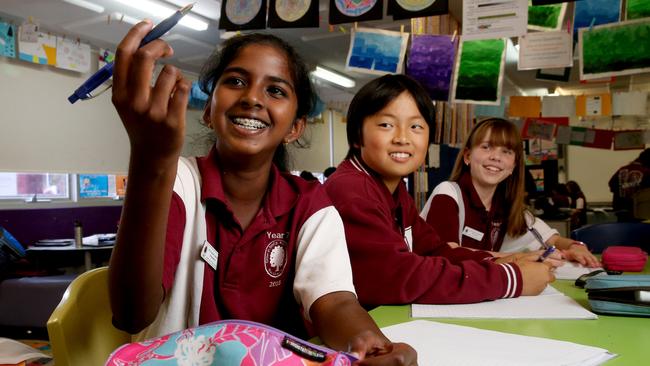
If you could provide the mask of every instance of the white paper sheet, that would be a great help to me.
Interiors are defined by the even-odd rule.
[[[536,337],[524,336],[463,326],[419,320],[409,322],[382,328],[385,335],[393,342],[404,342],[414,347],[418,354],[418,363],[422,366],[444,365],[449,366],[462,366],[477,365],[488,366],[531,365],[535,366],[552,365],[598,365],[616,356],[605,349],[568,342]]]
[[[462,4],[463,8],[462,31],[463,38],[467,40],[503,38],[517,37],[526,34],[527,30],[528,16],[528,0],[463,0]]]
[[[612,94],[612,115],[646,115],[647,111],[647,103],[648,97],[647,92],[639,91],[632,92],[617,92]]]
[[[557,279],[566,280],[575,280],[582,275],[586,274],[599,269],[600,268],[592,268],[583,266],[579,263],[566,261],[562,266],[556,268],[554,272]]]
[[[485,319],[597,319],[597,315],[585,309],[574,300],[548,285],[542,294],[535,296],[523,296],[516,298],[501,299],[471,304],[432,305],[426,304],[413,304],[411,309],[413,318],[462,318]]]
[[[6,338],[0,338],[0,360],[0,364],[18,364],[24,361],[38,359],[51,359],[52,357],[33,348],[14,340]]]
[[[556,32],[543,32],[529,33],[519,37],[519,49],[518,70],[525,70],[549,68],[569,67],[573,67],[573,47],[571,34],[564,31],[558,31]]]

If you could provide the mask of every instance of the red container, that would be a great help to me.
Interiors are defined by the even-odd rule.
[[[602,262],[605,269],[610,270],[634,272],[642,272],[647,260],[647,253],[638,247],[616,246],[610,246],[605,249],[602,254]]]

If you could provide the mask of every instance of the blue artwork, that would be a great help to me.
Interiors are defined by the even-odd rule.
[[[352,39],[346,65],[351,70],[376,74],[397,73],[401,72],[408,39],[408,33],[404,32],[394,32],[382,30],[360,28],[352,33]]]
[[[0,22],[0,56],[15,57],[15,29],[13,25],[4,22]]]
[[[89,175],[79,174],[79,195],[81,198],[102,197],[107,197],[109,194],[109,190],[108,175]]]
[[[614,23],[620,21],[621,11],[621,0],[584,0],[575,2],[574,31],[574,40],[577,40],[578,30],[580,28],[590,27],[593,21],[593,26],[603,24]]]

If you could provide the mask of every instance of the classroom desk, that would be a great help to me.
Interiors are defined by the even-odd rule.
[[[37,262],[37,267],[39,267],[38,262],[45,261],[42,257],[58,253],[70,252],[73,253],[83,253],[84,259],[84,269],[87,271],[93,268],[92,263],[92,253],[102,254],[109,257],[113,247],[113,245],[105,246],[86,246],[76,247],[75,244],[65,246],[31,246],[26,249],[28,255],[34,255]]]
[[[619,355],[605,364],[608,366],[623,365],[637,366],[650,364],[650,318],[599,315],[597,320],[539,320],[483,319],[479,320],[471,319],[430,319],[430,320],[516,334],[548,338],[604,348]],[[413,320],[410,316],[410,305],[400,306],[381,306],[370,311],[370,314],[380,327],[388,326]],[[557,289],[576,300],[580,304],[589,310],[586,293],[583,289],[578,288],[573,285],[574,281],[564,280],[558,280],[552,284]],[[644,273],[650,273],[650,261],[646,266]],[[432,347],[435,347],[435,341],[432,341]]]

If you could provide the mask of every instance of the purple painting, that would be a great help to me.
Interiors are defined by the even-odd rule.
[[[418,35],[413,37],[409,55],[407,61],[407,74],[420,82],[428,92],[433,100],[447,101],[449,97],[450,82],[455,59],[457,39],[452,43],[452,37],[447,35]]]

